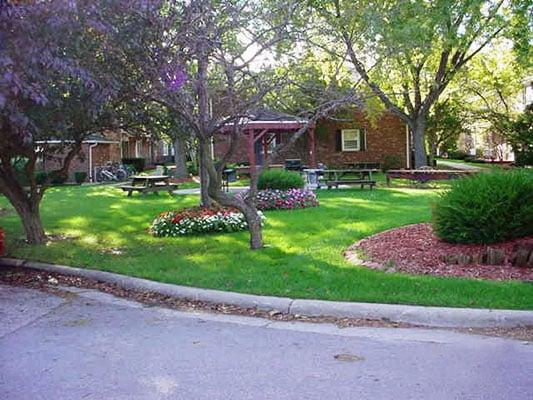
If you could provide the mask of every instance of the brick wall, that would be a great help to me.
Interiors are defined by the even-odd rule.
[[[386,155],[394,155],[398,157],[403,167],[407,167],[406,129],[405,124],[397,117],[389,113],[384,113],[376,122],[374,127],[361,111],[355,111],[353,115],[353,121],[347,122],[341,122],[329,120],[323,120],[318,123],[316,129],[316,161],[329,167],[338,166],[348,163],[380,163]],[[337,148],[337,136],[341,129],[350,129],[351,127],[366,131],[366,150],[358,151],[342,151]],[[276,163],[283,163],[286,158],[301,158],[303,164],[309,164],[308,143],[309,139],[307,135],[298,140],[291,150],[286,154],[271,162]],[[248,162],[248,147],[247,138],[243,135],[239,140],[236,151],[229,162]],[[230,142],[222,135],[217,135],[214,141],[214,151],[216,159],[220,157],[227,151]],[[285,142],[291,134],[285,133],[279,135],[281,143]]]
[[[361,111],[356,111],[352,122],[321,121],[317,126],[317,161],[323,163],[329,167],[334,166],[341,166],[346,163],[381,163],[386,155],[393,155],[398,157],[401,161],[403,167],[407,167],[407,137],[405,124],[397,117],[389,113],[384,113],[376,122],[374,127]],[[366,150],[356,151],[343,151],[339,149],[337,143],[340,130],[350,128],[362,130],[366,132]]]
[[[295,144],[285,155],[279,156],[270,163],[283,163],[285,159],[292,158],[298,158],[302,159],[304,163],[307,162],[308,156],[308,145],[307,138],[301,137]],[[248,138],[243,134],[239,139],[234,155],[231,157],[229,162],[238,163],[248,163],[249,159],[248,154]],[[215,158],[220,158],[229,150],[229,140],[223,135],[217,135],[213,140]],[[277,132],[277,142],[280,144],[285,143],[289,138],[291,134],[289,133]],[[260,147],[263,154],[263,149],[262,144],[255,144]]]
[[[98,145],[92,148],[92,163],[93,169],[97,166],[105,165],[108,161],[115,162],[120,162],[120,147],[118,143],[98,143]],[[80,152],[71,162],[69,169],[69,181],[74,181],[74,172],[86,172],[89,178],[89,148],[90,144],[84,143]],[[45,171],[49,172],[58,169],[62,166],[63,160],[66,154],[64,152],[55,154],[51,152],[45,153],[43,166]]]

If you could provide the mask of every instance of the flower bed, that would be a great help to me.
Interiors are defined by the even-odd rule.
[[[271,210],[282,209],[286,210],[291,209],[300,209],[318,206],[319,202],[314,192],[307,189],[295,189],[283,190],[267,189],[258,191],[257,198],[257,208],[260,210]],[[243,192],[236,195],[242,198],[247,196],[249,192]]]
[[[234,232],[244,230],[248,227],[245,217],[239,210],[230,207],[212,206],[210,207],[194,207],[165,212],[156,217],[150,226],[149,231],[153,236],[162,237],[173,237],[185,235],[218,232]]]

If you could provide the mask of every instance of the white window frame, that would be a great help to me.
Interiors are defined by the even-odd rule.
[[[361,130],[359,129],[342,129],[341,132],[341,143],[342,147],[341,147],[343,152],[360,151],[361,149]],[[357,134],[357,148],[347,148],[345,145],[345,135],[349,132],[351,133],[356,132]],[[356,139],[347,139],[353,141]]]

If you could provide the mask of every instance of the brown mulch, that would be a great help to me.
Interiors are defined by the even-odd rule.
[[[451,265],[444,262],[443,258],[451,254],[458,254],[471,255],[478,254],[489,246],[485,245],[450,244],[439,240],[434,233],[430,224],[424,223],[397,228],[374,235],[362,240],[351,246],[344,255],[353,262],[389,272],[399,271],[411,274],[417,274],[474,278],[496,280],[516,280],[533,281],[533,268],[511,266],[511,259],[514,247],[519,244],[533,244],[533,237],[521,238],[497,244],[491,244],[490,248],[502,250],[505,254],[503,265],[470,264],[466,265],[456,264]],[[362,253],[362,257],[357,256]]]
[[[0,272],[0,282],[14,286],[22,286],[39,290],[69,299],[77,294],[68,291],[68,287],[73,287],[93,289],[116,296],[139,302],[149,306],[156,306],[185,311],[203,312],[256,317],[264,318],[273,321],[292,321],[316,323],[331,323],[336,325],[340,328],[359,327],[414,328],[451,330],[465,333],[509,338],[533,342],[533,326],[509,328],[466,328],[462,329],[444,328],[435,328],[385,320],[325,317],[311,317],[303,315],[294,315],[273,311],[268,312],[250,308],[243,308],[235,306],[182,299],[161,295],[155,292],[127,290],[117,285],[94,280],[43,271],[12,267],[1,267]]]

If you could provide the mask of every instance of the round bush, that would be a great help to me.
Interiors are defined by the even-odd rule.
[[[302,188],[304,187],[304,181],[300,174],[295,172],[290,172],[285,170],[279,169],[273,169],[262,172],[258,179],[258,189],[261,190],[271,189],[284,190]]]
[[[454,182],[451,189],[441,194],[433,208],[433,228],[438,237],[445,241],[455,243],[493,243],[520,237],[533,235],[533,172],[524,170],[518,170],[509,172],[480,173],[472,177],[461,179]]]
[[[85,181],[87,177],[87,173],[83,171],[77,171],[79,172],[75,172],[75,175],[74,173],[76,183],[81,184],[81,183],[86,182]]]

